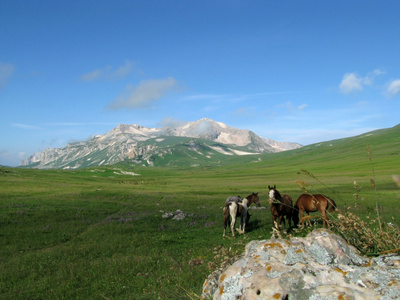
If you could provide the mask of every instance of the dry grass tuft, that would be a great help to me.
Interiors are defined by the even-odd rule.
[[[342,236],[348,243],[354,246],[362,253],[366,255],[377,255],[385,253],[398,252],[400,251],[400,228],[392,223],[381,223],[376,218],[368,222],[364,221],[352,212],[338,214],[337,219],[331,221],[332,226],[331,229]]]
[[[365,221],[352,212],[352,208],[348,207],[345,212],[339,210],[337,215],[329,214],[330,222],[332,231],[341,236],[351,245],[355,246],[363,255],[377,255],[391,253],[400,253],[400,227],[390,222],[388,223],[382,221],[379,212],[379,200],[380,196],[378,190],[375,178],[375,174],[370,147],[367,143],[367,150],[368,158],[371,164],[372,172],[373,176],[370,180],[370,184],[375,191],[376,197],[376,218]],[[354,181],[354,208],[357,208],[363,198],[358,197],[362,187],[358,185],[357,181]],[[306,234],[314,229],[316,223],[311,226],[302,226],[292,231],[296,234]],[[303,191],[309,193],[306,187],[312,187],[303,181],[297,181],[297,184],[301,187]],[[314,179],[323,184],[315,175],[305,170],[301,170],[303,174]],[[393,175],[394,182],[400,187],[400,176]]]

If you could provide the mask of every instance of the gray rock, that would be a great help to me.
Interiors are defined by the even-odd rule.
[[[276,239],[253,241],[247,244],[244,255],[224,270],[219,270],[209,275],[203,286],[202,299],[288,299],[292,300],[319,299],[381,299],[388,300],[400,298],[400,255],[385,255],[375,258],[362,257],[355,248],[349,245],[340,237],[325,229],[317,229],[304,238],[294,238],[290,240]]]

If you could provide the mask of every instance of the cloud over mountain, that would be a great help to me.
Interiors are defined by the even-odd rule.
[[[88,73],[86,73],[81,76],[80,75],[80,80],[85,81],[93,81],[101,79],[111,80],[115,80],[124,78],[130,74],[132,72],[133,66],[132,62],[128,60],[126,60],[124,64],[116,68],[114,68],[111,66],[107,66],[102,68],[96,69]]]
[[[162,79],[151,79],[142,81],[135,87],[132,85],[128,85],[125,89],[123,93],[117,97],[114,101],[109,104],[107,108],[112,110],[127,109],[142,108],[146,107],[155,102],[159,100],[169,92],[178,90],[179,86],[178,82],[175,78],[169,77]]]

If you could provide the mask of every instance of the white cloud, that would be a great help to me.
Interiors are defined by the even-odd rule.
[[[168,92],[179,89],[179,86],[177,80],[171,77],[163,79],[153,79],[141,81],[136,88],[129,84],[125,89],[125,91],[112,102],[108,106],[108,108],[113,110],[124,109],[143,108],[148,106],[152,103],[160,99]]]
[[[299,110],[303,110],[309,105],[305,104],[301,104],[303,105],[300,105],[296,108]]]
[[[387,90],[390,96],[396,96],[400,91],[400,79],[396,79],[396,80],[391,81],[389,85],[388,90]]]
[[[107,66],[103,68],[94,70],[94,71],[84,74],[80,77],[80,80],[85,81],[92,81],[100,79],[114,80],[121,79],[126,77],[132,72],[133,66],[132,61],[131,63],[128,59],[122,66],[116,68],[110,67],[112,66]]]
[[[255,114],[254,109],[253,107],[241,107],[237,109],[232,113],[235,117],[241,117],[239,118],[245,117],[249,117]]]
[[[181,126],[187,123],[187,121],[183,121],[178,119],[170,118],[171,117],[167,118],[163,118],[157,125],[161,126],[162,127],[176,128]]]
[[[81,76],[80,79],[83,81],[92,81],[97,79],[101,77],[103,72],[100,68],[89,73],[87,73]]]
[[[14,65],[10,64],[4,64],[0,62],[0,87],[1,89],[5,85],[8,80],[12,75],[14,71]]]
[[[352,92],[355,91],[362,90],[362,79],[358,74],[354,73],[347,73],[344,75],[339,87],[342,92],[347,94]]]
[[[354,72],[352,73],[348,73],[344,74],[343,78],[339,86],[341,92],[348,94],[352,92],[361,91],[365,85],[372,85],[375,78],[380,75],[385,74],[385,72],[379,69],[377,69],[373,71],[368,73],[365,77],[362,77],[358,74]]]
[[[123,65],[119,67],[115,70],[110,72],[109,77],[111,77],[113,79],[125,78],[127,76],[131,73],[132,69],[132,64],[131,62],[127,60],[124,65]]]
[[[21,129],[36,130],[43,129],[40,127],[36,126],[27,124],[19,123],[14,123],[10,124],[14,127],[21,128]]]
[[[362,83],[365,85],[372,85],[375,78],[380,75],[385,74],[385,72],[379,69],[377,69],[373,71],[368,73],[363,79],[362,77]]]
[[[287,102],[277,106],[279,108],[283,108],[289,111],[293,112],[303,110],[307,107],[307,104],[304,104],[296,106],[290,101]]]

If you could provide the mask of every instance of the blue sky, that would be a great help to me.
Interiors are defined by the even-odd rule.
[[[375,129],[391,127],[400,123],[400,1],[240,1],[234,0],[172,1],[90,1],[86,0],[52,1],[0,0],[0,165],[18,165],[21,160],[36,151],[63,146],[70,142],[86,139],[96,134],[104,134],[119,124],[137,124],[149,127],[158,127],[181,121],[193,121],[206,117],[240,129],[249,129],[261,136],[277,140],[307,144],[355,135]]]

